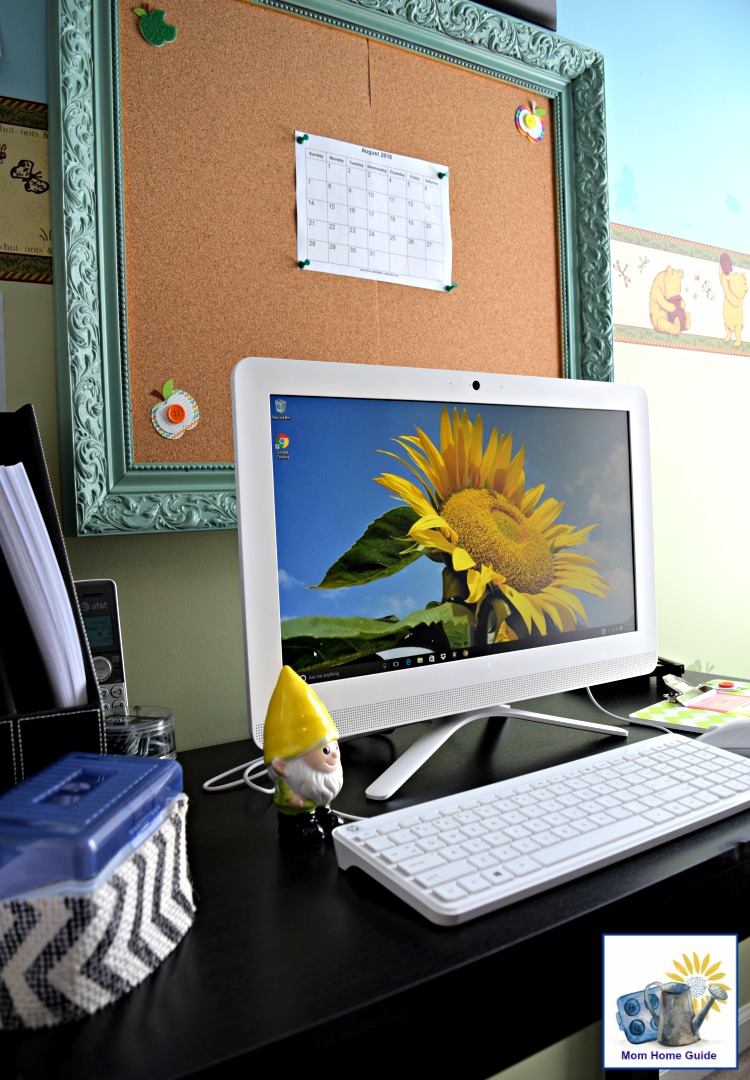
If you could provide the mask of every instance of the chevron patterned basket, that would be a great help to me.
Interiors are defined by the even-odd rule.
[[[92,893],[63,893],[0,901],[0,1029],[41,1028],[85,1017],[118,999],[149,976],[176,946],[195,920],[195,905],[187,858],[185,826],[188,800],[184,793],[177,798],[167,819]]]

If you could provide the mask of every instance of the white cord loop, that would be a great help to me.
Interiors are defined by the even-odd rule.
[[[267,778],[267,771],[262,758],[257,758],[252,761],[231,768],[219,774],[204,782],[202,787],[205,792],[217,792],[244,787],[246,786],[262,794],[273,795],[275,789],[260,786],[256,781],[262,777]],[[354,821],[363,820],[361,816],[348,814],[336,809],[337,815],[346,820]],[[242,778],[224,783],[219,782],[243,769]],[[256,770],[255,775],[251,775]]]

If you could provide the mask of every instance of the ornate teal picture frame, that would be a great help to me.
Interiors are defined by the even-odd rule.
[[[121,149],[119,123],[118,3],[114,0],[52,0],[50,7],[50,158],[58,384],[65,529],[71,535],[95,535],[236,528],[234,470],[231,461],[212,464],[145,464],[134,461],[131,429],[125,281]],[[598,52],[566,40],[549,31],[464,0],[307,0],[303,5],[276,0],[254,0],[264,6],[337,27],[492,77],[549,97],[553,107],[564,376],[605,381],[612,378],[612,317],[603,58]]]

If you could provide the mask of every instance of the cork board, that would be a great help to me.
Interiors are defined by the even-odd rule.
[[[612,304],[603,56],[596,51],[471,0],[227,0],[167,0],[166,17],[178,36],[156,48],[143,38],[136,13],[122,0],[50,0],[50,207],[53,236],[54,292],[63,513],[66,531],[79,536],[237,528],[229,377],[236,362],[248,355],[497,371],[602,380],[613,378]],[[449,166],[454,288],[447,292],[301,270],[296,265],[295,130]],[[169,381],[198,401],[199,424],[179,441],[160,438],[150,423],[151,409]],[[541,143],[532,143],[515,129],[515,110],[536,101],[548,128]]]
[[[169,0],[167,20],[178,27],[177,39],[156,49],[142,37],[132,3],[121,0],[119,42],[127,354],[134,463],[220,463],[232,461],[230,373],[238,359],[251,355],[559,376],[563,374],[555,136],[550,99],[491,76],[330,26],[239,0],[215,0],[208,6],[185,0]],[[296,263],[294,129],[449,165],[454,291],[445,293],[300,270]],[[169,379],[196,398],[201,422],[180,440],[161,438],[151,424],[153,394]],[[534,144],[515,129],[515,112],[532,98],[545,110],[546,137]]]

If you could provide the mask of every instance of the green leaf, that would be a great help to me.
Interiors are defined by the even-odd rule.
[[[422,611],[416,611],[403,619],[395,621],[357,617],[341,618],[326,616],[301,617],[282,622],[282,639],[283,661],[294,667],[325,669],[372,657],[388,649],[410,646],[442,651],[468,644],[469,636],[467,611],[451,604],[444,604]]]
[[[391,576],[419,558],[421,553],[408,537],[408,531],[419,518],[410,507],[400,506],[390,510],[368,525],[364,533],[327,571],[322,581],[311,588],[332,589],[364,584]]]
[[[162,389],[162,393],[165,401],[171,396],[174,390],[174,379],[168,379],[163,385]]]
[[[133,9],[133,12],[140,17],[145,16],[143,15],[147,14],[146,10],[143,8],[138,7],[138,8]]]

